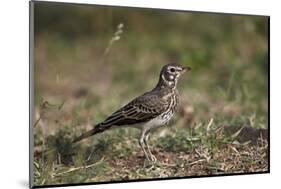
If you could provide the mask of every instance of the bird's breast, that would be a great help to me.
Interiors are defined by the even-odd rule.
[[[162,97],[163,100],[167,102],[165,110],[158,116],[152,119],[144,124],[144,129],[150,130],[151,129],[157,128],[167,124],[171,119],[174,114],[179,103],[179,96],[176,90],[171,92],[163,96]]]
[[[165,112],[158,116],[152,119],[146,123],[144,125],[145,128],[149,130],[152,129],[160,127],[167,124],[172,117],[174,112],[172,111],[167,111],[169,112]]]

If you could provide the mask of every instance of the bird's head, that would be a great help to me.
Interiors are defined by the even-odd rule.
[[[187,71],[189,71],[192,69],[189,67],[185,67],[180,65],[174,64],[168,64],[164,66],[163,66],[161,71],[159,80],[159,84],[161,83],[163,85],[167,86],[171,88],[175,88],[177,84],[177,82],[181,75]]]

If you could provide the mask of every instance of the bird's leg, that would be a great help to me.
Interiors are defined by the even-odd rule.
[[[140,140],[139,141],[140,147],[141,145],[142,150],[144,153],[147,160],[151,161],[150,157],[149,157],[145,148],[145,141],[144,143],[145,139],[145,135],[146,131],[143,130],[141,134]]]
[[[149,146],[147,140],[148,142],[149,134],[146,134],[144,140],[145,145],[146,145],[148,152],[149,155],[152,162],[156,162],[157,161],[156,157],[152,154]]]

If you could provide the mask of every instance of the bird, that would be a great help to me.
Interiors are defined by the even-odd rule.
[[[124,126],[137,128],[141,130],[139,140],[139,144],[144,154],[146,159],[150,162],[155,162],[157,161],[156,157],[152,154],[151,150],[148,144],[148,140],[150,132],[154,130],[167,124],[171,119],[174,113],[177,109],[179,105],[179,93],[177,89],[177,83],[180,77],[184,73],[191,70],[191,68],[187,66],[182,66],[174,63],[163,65],[161,70],[158,82],[155,87],[151,90],[135,98],[125,105],[113,113],[103,121],[95,125],[93,129],[89,130],[73,140],[73,143],[76,143],[84,139],[112,128],[118,128]]]

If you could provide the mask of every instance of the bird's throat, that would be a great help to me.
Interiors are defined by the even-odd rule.
[[[156,87],[161,89],[162,88],[166,88],[175,89],[177,84],[177,83],[176,79],[171,79],[173,80],[166,79],[164,75],[161,75],[159,79],[159,81]]]

